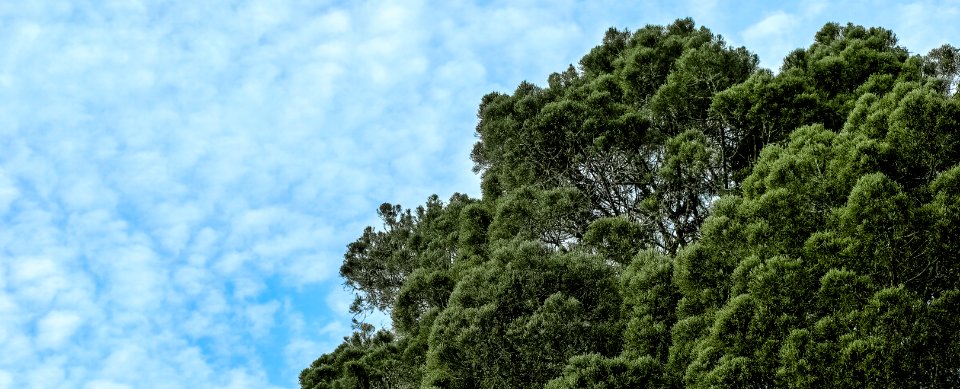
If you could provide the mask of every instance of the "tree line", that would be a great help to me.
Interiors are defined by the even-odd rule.
[[[389,313],[393,327],[381,330],[357,320],[354,334],[301,372],[301,388],[772,388],[819,388],[960,387],[960,93],[960,50],[947,44],[924,55],[911,54],[888,29],[828,23],[814,35],[812,45],[787,54],[778,73],[758,67],[757,56],[685,18],[666,26],[650,25],[636,31],[609,29],[602,42],[567,70],[549,75],[546,87],[522,82],[513,93],[489,93],[480,101],[472,159],[482,179],[480,199],[456,193],[446,202],[435,196],[413,209],[385,203],[377,210],[384,226],[367,228],[347,249],[340,273],[357,296],[351,309],[357,314],[377,310]]]

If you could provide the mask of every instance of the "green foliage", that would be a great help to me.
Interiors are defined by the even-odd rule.
[[[624,305],[628,319],[624,335],[624,355],[651,357],[660,364],[666,363],[671,340],[670,330],[676,322],[676,307],[681,294],[672,282],[673,264],[670,258],[654,251],[648,250],[636,255],[630,265],[621,277],[621,289],[624,296]]]
[[[373,332],[373,326],[363,324],[360,331],[344,339],[344,343],[331,353],[324,355],[300,373],[300,388],[309,389],[385,388],[413,388],[419,378],[401,356],[399,351],[403,345],[397,342],[391,333],[384,331]]]
[[[705,28],[696,28],[691,19],[681,19],[668,26],[648,26],[636,32],[609,30],[603,42],[581,60],[581,67],[550,75],[546,89],[523,82],[512,95],[495,93],[485,96],[481,102],[477,129],[480,139],[472,153],[476,171],[482,172],[485,198],[492,200],[531,188],[571,188],[580,192],[591,218],[572,234],[579,238],[590,221],[597,217],[622,217],[646,227],[643,240],[670,253],[695,239],[696,232],[707,213],[709,199],[735,186],[724,168],[726,161],[718,153],[725,141],[721,129],[708,117],[712,96],[746,79],[756,67],[757,58],[742,48],[731,48]]]
[[[779,73],[756,68],[756,57],[742,48],[731,48],[709,31],[684,18],[668,26],[647,26],[635,32],[612,29],[576,66],[550,76],[545,87],[522,82],[512,94],[491,93],[481,100],[473,159],[482,179],[482,199],[454,195],[445,205],[434,195],[414,210],[386,203],[379,208],[383,230],[368,228],[348,248],[340,273],[358,296],[353,311],[382,310],[391,314],[393,328],[379,331],[364,323],[333,352],[323,355],[301,374],[301,388],[720,388],[817,388],[960,387],[960,99],[956,93],[958,50],[947,44],[923,57],[908,55],[889,30],[828,23],[817,33],[811,46],[788,54]]]
[[[570,188],[559,188],[540,190],[527,186],[511,192],[497,202],[496,210],[489,228],[489,239],[493,241],[518,239],[527,240],[538,240],[558,249],[566,248],[581,239],[590,215],[580,192]]]
[[[587,354],[573,357],[563,371],[561,376],[549,382],[544,388],[549,389],[627,389],[649,387],[662,387],[662,367],[648,356],[637,359],[631,359],[624,357],[607,358],[597,354]]]
[[[344,261],[340,269],[340,275],[346,279],[346,284],[359,294],[353,309],[358,312],[367,309],[387,310],[392,307],[397,294],[410,274],[419,269],[447,269],[456,259],[459,253],[459,243],[460,211],[476,201],[456,193],[445,207],[436,195],[430,197],[425,206],[418,207],[415,213],[398,205],[383,203],[377,211],[384,224],[384,230],[379,232],[368,226],[359,239],[348,246]]]
[[[614,356],[619,350],[621,327],[619,316],[620,299],[613,271],[595,258],[575,253],[563,254],[552,252],[533,242],[511,241],[503,244],[493,252],[491,260],[473,268],[463,276],[450,297],[448,306],[435,321],[430,335],[426,369],[430,372],[425,381],[427,385],[451,388],[488,388],[521,387],[542,385],[560,373],[569,357],[590,352]]]
[[[950,181],[960,159],[956,155],[955,101],[918,83],[902,83],[881,98],[865,96],[839,135],[820,126],[804,127],[792,133],[788,144],[766,148],[743,185],[742,197],[720,204],[702,228],[703,239],[678,254],[675,277],[682,294],[675,331],[690,332],[684,324],[694,319],[713,323],[706,332],[702,328],[685,337],[675,337],[671,352],[673,374],[690,387],[825,387],[930,387],[957,380],[956,371],[932,370],[929,366],[955,365],[956,352],[947,348],[942,356],[933,356],[929,350],[943,347],[932,339],[954,338],[957,332],[933,325],[931,304],[943,295],[957,293],[953,252],[939,250],[938,240],[955,241],[957,229],[940,236],[937,224],[952,222],[942,209]],[[921,151],[916,140],[934,139],[938,142]]]
[[[797,49],[785,58],[781,71],[775,76],[769,71],[759,71],[745,82],[719,93],[713,101],[710,112],[721,122],[727,137],[732,139],[724,149],[724,158],[730,160],[730,169],[739,176],[748,173],[747,169],[763,147],[784,140],[797,128],[804,125],[819,124],[833,131],[839,130],[859,97],[865,93],[886,93],[895,79],[914,80],[919,77],[919,70],[912,67],[906,50],[898,46],[895,37],[891,31],[880,28],[866,28],[849,24],[845,27],[830,22],[817,33],[815,43],[806,49]]]
[[[650,226],[644,226],[621,217],[608,217],[598,219],[591,223],[582,241],[583,246],[595,249],[600,256],[620,265],[628,265],[635,254],[646,247],[651,246],[653,242],[648,241]]]
[[[938,81],[939,90],[943,93],[948,95],[956,93],[957,87],[957,83],[960,82],[960,49],[946,44],[930,51],[923,59],[923,72],[927,75],[934,78]]]

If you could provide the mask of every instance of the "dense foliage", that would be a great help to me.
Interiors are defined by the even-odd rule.
[[[729,47],[720,37],[684,18],[668,26],[648,26],[634,32],[613,30],[573,68],[550,76],[546,88],[523,82],[513,94],[491,93],[481,100],[473,159],[482,178],[482,199],[456,194],[446,204],[435,196],[413,210],[385,203],[379,210],[384,229],[368,228],[348,249],[340,272],[357,295],[354,311],[381,310],[392,315],[393,328],[377,331],[365,323],[337,349],[321,357],[300,374],[301,388],[680,388],[960,387],[960,128],[960,50],[946,45],[924,56],[912,55],[885,29],[828,23],[817,33],[811,46],[789,53],[778,73],[757,68],[757,58],[745,49]]]

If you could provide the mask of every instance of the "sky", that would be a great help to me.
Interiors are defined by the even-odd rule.
[[[434,193],[445,199],[456,192],[479,196],[479,181],[469,161],[480,98],[491,91],[510,92],[523,80],[543,85],[550,73],[564,70],[595,46],[609,27],[636,29],[689,16],[736,46],[745,46],[760,56],[761,66],[776,70],[789,50],[810,45],[814,33],[828,21],[890,28],[911,52],[922,54],[944,43],[960,44],[960,1],[807,1],[792,3],[703,1],[462,1],[102,0],[51,1],[5,1],[0,4],[0,388],[298,388],[298,372],[350,334],[349,295],[337,273],[345,248],[368,225],[379,226],[375,209],[383,201],[416,207]]]

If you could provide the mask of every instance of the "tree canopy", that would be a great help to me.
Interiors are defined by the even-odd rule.
[[[434,196],[413,210],[389,203],[379,207],[382,229],[369,227],[348,247],[340,274],[356,295],[354,312],[378,310],[391,314],[392,327],[378,330],[358,320],[355,334],[300,373],[301,388],[681,388],[960,387],[960,133],[960,50],[947,44],[924,55],[911,55],[888,29],[829,23],[816,33],[810,46],[790,52],[777,73],[757,67],[757,57],[745,48],[729,47],[720,36],[686,18],[665,26],[650,25],[633,32],[613,29],[575,66],[549,76],[545,87],[522,82],[512,94],[491,93],[480,100],[476,143],[471,156],[482,179],[482,198],[456,194],[445,202]]]

